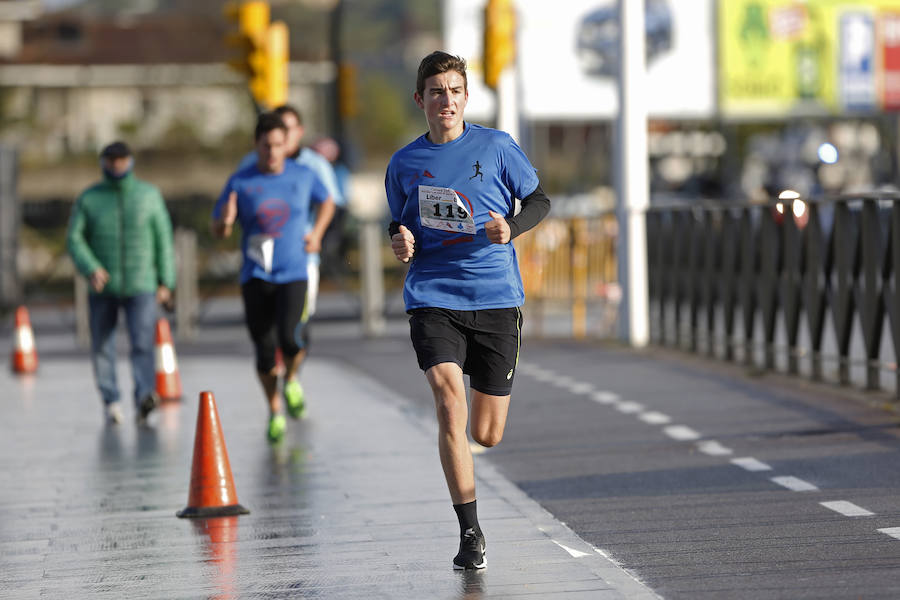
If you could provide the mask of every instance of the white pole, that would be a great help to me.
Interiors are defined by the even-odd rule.
[[[618,185],[617,214],[619,226],[618,259],[618,273],[623,296],[620,308],[620,337],[634,347],[643,347],[649,342],[649,312],[645,215],[649,202],[647,135],[644,2],[639,0],[619,0],[620,36],[620,63],[617,162]]]
[[[496,96],[497,108],[497,129],[507,132],[518,144],[519,140],[519,114],[517,84],[517,71],[515,62],[505,68],[501,74],[499,79]]]

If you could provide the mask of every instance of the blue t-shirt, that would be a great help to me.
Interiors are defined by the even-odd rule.
[[[515,198],[525,198],[539,185],[536,171],[523,152],[507,133],[467,123],[462,135],[449,143],[433,144],[423,135],[394,154],[387,169],[385,187],[392,219],[406,226],[416,239],[416,249],[404,284],[404,298],[407,310],[425,307],[471,310],[517,307],[524,303],[524,291],[513,244],[491,244],[485,235],[484,224],[490,220],[489,209],[503,216],[513,216]]]
[[[307,257],[304,240],[312,203],[319,204],[329,199],[329,192],[312,170],[287,160],[280,174],[261,173],[255,164],[238,170],[228,180],[213,210],[213,218],[218,220],[231,192],[237,191],[237,220],[242,226],[241,246],[243,257],[240,279],[242,285],[254,277],[277,284],[307,279]]]

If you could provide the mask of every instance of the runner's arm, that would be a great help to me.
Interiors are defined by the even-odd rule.
[[[550,210],[550,200],[542,190],[539,182],[534,191],[525,198],[521,199],[521,210],[517,215],[505,218],[510,227],[510,238],[513,239],[533,228],[542,220],[546,217]]]

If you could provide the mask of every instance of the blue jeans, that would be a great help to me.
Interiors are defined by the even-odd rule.
[[[91,294],[89,298],[92,363],[97,386],[106,405],[119,401],[119,392],[116,374],[116,331],[120,307],[124,309],[131,348],[130,356],[132,373],[134,381],[134,399],[137,405],[144,398],[155,391],[155,348],[156,298],[154,292],[127,297],[106,296]]]

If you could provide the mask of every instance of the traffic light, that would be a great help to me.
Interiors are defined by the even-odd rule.
[[[261,77],[251,80],[250,85],[251,92],[260,104],[264,105],[271,109],[286,104],[288,97],[289,38],[289,32],[286,23],[277,20],[269,26],[266,35],[265,58]]]
[[[248,87],[256,103],[264,108],[271,109],[285,103],[287,99],[289,52],[289,33],[286,24],[279,21],[270,24],[270,7],[268,2],[260,0],[246,0],[240,3],[232,2],[227,4],[224,10],[226,18],[236,23],[237,31],[230,33],[226,38],[226,44],[239,50],[240,54],[237,58],[228,61],[228,66],[248,76]]]
[[[516,18],[512,0],[488,0],[484,10],[483,68],[485,84],[496,91],[502,71],[514,61],[515,57]]]

